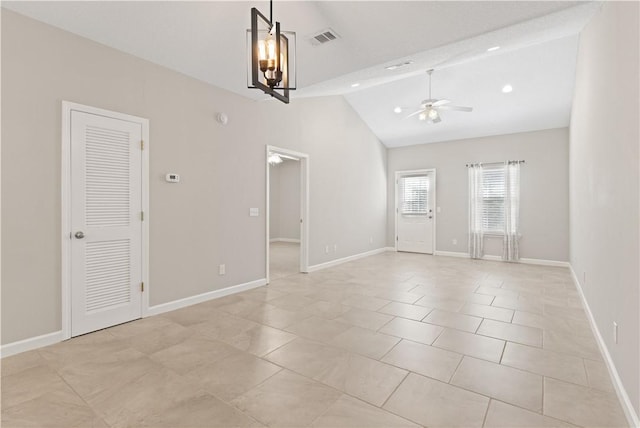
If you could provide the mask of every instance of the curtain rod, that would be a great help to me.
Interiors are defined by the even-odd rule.
[[[499,164],[503,164],[506,162],[491,162],[489,163],[479,163],[481,165],[492,165]],[[475,163],[469,163],[465,165],[467,166],[465,167],[470,167],[470,166],[478,164],[478,163],[474,164]],[[519,160],[518,163],[525,163],[525,160]]]

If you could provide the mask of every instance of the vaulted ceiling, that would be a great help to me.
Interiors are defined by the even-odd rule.
[[[599,2],[536,1],[275,1],[273,19],[281,22],[283,29],[297,32],[297,88],[292,97],[343,95],[385,145],[389,147],[568,126],[573,89],[578,33],[600,6]],[[247,89],[246,72],[247,53],[246,30],[249,26],[249,11],[253,5],[268,15],[269,2],[220,1],[202,2],[114,2],[106,1],[64,2],[47,1],[43,2],[1,2],[4,7],[253,99],[266,99],[259,91]],[[406,117],[408,111],[427,98],[427,76],[425,71],[433,67],[433,97],[450,99],[455,104],[473,106],[473,112],[444,112],[440,124],[430,124]],[[311,42],[313,35],[330,28],[339,38],[318,47]],[[506,84],[514,86],[511,93],[503,94],[500,89]],[[386,67],[400,63],[410,63],[392,71]],[[406,108],[402,114],[392,112],[397,105]],[[488,52],[495,45],[501,49]]]

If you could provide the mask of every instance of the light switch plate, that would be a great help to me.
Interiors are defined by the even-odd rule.
[[[249,215],[253,217],[255,217],[259,216],[259,208],[250,208]]]

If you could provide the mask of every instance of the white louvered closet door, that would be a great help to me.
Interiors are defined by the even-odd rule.
[[[142,137],[142,124],[72,110],[71,121],[71,293],[71,335],[76,336],[141,317],[142,245],[142,221],[141,217],[142,197],[142,158],[140,144]]]

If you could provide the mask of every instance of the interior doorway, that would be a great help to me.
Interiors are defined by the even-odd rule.
[[[399,171],[396,174],[395,192],[396,196],[396,251],[414,252],[428,254],[434,254],[435,246],[436,202],[436,174],[434,169],[425,169],[423,170]]]
[[[266,276],[267,282],[302,272],[308,272],[308,227],[307,223],[308,203],[308,155],[286,149],[271,146],[267,146],[266,155],[267,182],[266,191]]]

